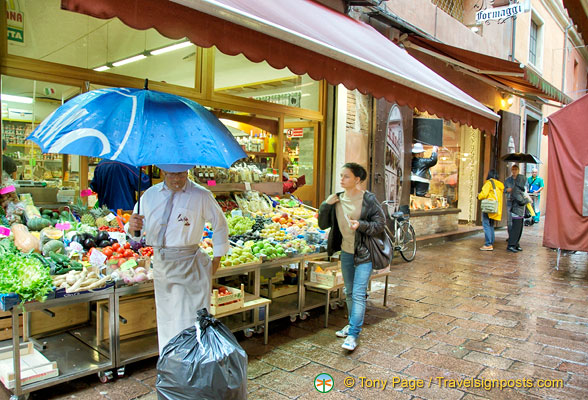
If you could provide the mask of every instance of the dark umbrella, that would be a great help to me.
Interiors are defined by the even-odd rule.
[[[501,157],[502,160],[507,162],[528,163],[534,164],[538,164],[543,163],[537,157],[531,154],[523,153],[510,153]]]

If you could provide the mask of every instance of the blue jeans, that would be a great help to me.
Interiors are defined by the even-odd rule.
[[[495,239],[494,225],[494,221],[490,219],[487,213],[482,213],[482,222],[485,238],[485,246],[493,246]]]
[[[341,253],[341,264],[346,296],[346,301],[348,310],[350,327],[347,335],[358,337],[362,327],[364,320],[366,305],[367,286],[372,272],[372,263],[370,262],[354,266],[354,255],[343,251]]]

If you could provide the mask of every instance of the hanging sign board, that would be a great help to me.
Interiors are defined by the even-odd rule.
[[[13,44],[24,45],[24,13],[19,10],[19,5],[17,1],[13,0],[9,0],[5,3],[7,3],[6,15],[7,35],[8,42]]]
[[[413,118],[413,139],[418,142],[428,145],[443,147],[443,119],[421,118]]]
[[[493,8],[489,8],[481,10],[476,13],[476,22],[483,22],[491,20],[504,20],[516,17],[516,15],[524,13],[530,11],[530,4],[529,0],[524,0],[526,1],[511,4],[507,6]]]
[[[303,128],[296,128],[292,129],[287,129],[286,131],[288,139],[289,138],[302,138],[303,136]]]

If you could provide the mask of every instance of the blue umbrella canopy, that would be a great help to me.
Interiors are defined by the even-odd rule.
[[[72,154],[110,159],[137,166],[164,164],[198,165],[229,168],[234,162],[247,156],[229,130],[209,111],[194,101],[176,95],[144,89],[120,88],[108,88],[90,91],[74,98],[57,109],[37,127],[27,139],[39,145],[44,153]]]

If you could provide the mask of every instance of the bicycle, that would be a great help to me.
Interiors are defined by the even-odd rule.
[[[381,204],[386,216],[386,228],[394,246],[394,250],[399,252],[403,259],[407,262],[413,261],[415,257],[417,248],[415,231],[409,220],[409,213],[405,213],[401,211],[394,212],[390,215],[390,206],[395,205],[392,201],[385,201]],[[390,222],[393,225],[391,230],[389,226]]]

